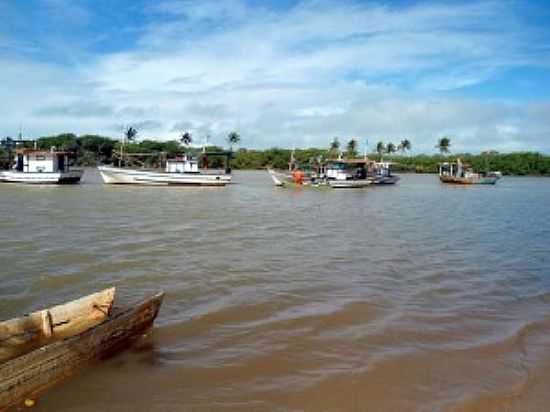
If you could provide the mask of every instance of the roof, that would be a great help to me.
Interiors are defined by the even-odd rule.
[[[69,154],[72,152],[64,151],[56,151],[40,149],[26,148],[19,148],[21,149],[17,149],[14,151],[18,154],[45,154],[43,155],[52,154]]]
[[[327,163],[336,163],[355,164],[363,164],[370,163],[373,161],[369,159],[360,158],[362,159],[331,159],[327,160]]]

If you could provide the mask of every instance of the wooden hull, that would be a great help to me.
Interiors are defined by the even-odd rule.
[[[83,174],[83,170],[73,170],[66,172],[54,172],[50,173],[46,172],[40,173],[32,173],[12,171],[0,171],[0,182],[31,184],[75,184],[79,183]]]
[[[111,311],[115,294],[115,288],[111,288],[67,303],[32,313],[23,317],[0,322],[0,363],[18,357],[35,349],[65,338],[76,335],[103,322]]]
[[[443,183],[462,185],[471,185],[478,184],[489,185],[493,185],[497,183],[498,177],[493,176],[481,177],[466,177],[444,176],[440,176],[440,181]]]
[[[108,166],[99,166],[98,169],[105,184],[131,184],[148,185],[165,186],[169,185],[202,186],[224,186],[231,182],[231,176],[226,174],[187,173],[174,173],[146,170],[121,168]]]
[[[0,411],[5,410],[9,407],[19,405],[26,399],[34,396],[43,390],[71,375],[96,360],[113,354],[141,336],[150,328],[161,306],[164,294],[160,293],[129,309],[123,310],[115,310],[109,320],[76,336],[48,345],[0,365]]]

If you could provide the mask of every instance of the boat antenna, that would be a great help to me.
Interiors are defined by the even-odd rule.
[[[368,148],[368,139],[365,139],[364,156],[364,160],[367,160]]]
[[[19,128],[18,139],[21,140],[22,140],[22,125],[20,122]]]

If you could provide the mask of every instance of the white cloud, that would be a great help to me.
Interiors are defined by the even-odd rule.
[[[510,68],[542,65],[541,53],[549,53],[530,45],[532,31],[523,25],[508,3],[486,2],[471,4],[427,4],[405,7],[394,7],[335,1],[305,1],[286,11],[247,6],[245,2],[234,0],[217,2],[173,0],[152,4],[146,9],[152,18],[137,40],[137,47],[120,53],[102,54],[72,68],[34,62],[4,61],[3,67],[12,67],[0,75],[0,80],[10,85],[10,90],[0,90],[0,102],[10,98],[15,104],[6,105],[7,120],[0,128],[0,134],[12,133],[23,120],[32,134],[46,134],[71,129],[76,132],[112,133],[112,125],[146,122],[141,134],[174,139],[183,129],[191,130],[196,138],[210,133],[215,143],[221,143],[228,130],[238,129],[243,137],[243,144],[250,147],[319,145],[326,146],[332,137],[369,139],[372,144],[377,140],[411,139],[416,150],[432,151],[436,139],[444,134],[451,135],[455,149],[476,151],[490,147],[498,150],[517,149],[550,150],[547,134],[548,105],[529,103],[446,97],[442,92],[479,84]]]

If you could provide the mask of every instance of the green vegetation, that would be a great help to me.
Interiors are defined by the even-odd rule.
[[[385,160],[394,162],[394,170],[398,172],[429,173],[437,173],[439,162],[453,161],[458,157],[476,170],[485,170],[500,171],[506,175],[550,175],[550,156],[532,152],[506,153],[488,152],[480,154],[458,153],[449,154],[451,143],[449,137],[440,138],[437,145],[442,154],[430,155],[421,154],[412,156],[405,153],[412,147],[410,140],[403,139],[397,147],[391,143],[378,142],[375,153],[370,153],[369,158],[379,160],[383,157]],[[120,150],[120,142],[111,138],[97,135],[87,135],[77,136],[71,133],[39,138],[37,142],[39,148],[50,149],[52,146],[59,150],[68,150],[74,153],[77,164],[81,166],[94,166],[99,163],[113,163],[113,151]],[[263,169],[269,167],[284,169],[288,168],[292,150],[281,148],[271,148],[263,150],[240,148],[234,154],[231,166],[235,169]],[[123,150],[127,153],[146,153],[165,152],[169,158],[184,152],[199,154],[202,149],[190,147],[192,136],[187,132],[183,133],[180,140],[162,141],[147,139],[136,142],[137,129],[135,133],[127,128],[124,135],[128,142]],[[295,149],[294,154],[296,161],[302,168],[306,168],[323,159],[339,157],[340,141],[335,137],[327,148]],[[0,147],[0,167],[8,167],[8,152]],[[237,144],[240,140],[238,133],[233,132],[228,135],[228,143]],[[347,145],[347,152],[357,152],[357,143],[353,138]],[[208,167],[220,167],[223,159],[211,158]],[[222,151],[222,147],[208,146],[207,151]],[[233,134],[237,134],[237,140]]]
[[[3,169],[7,169],[9,166],[9,156],[7,151],[0,147],[0,170]]]

